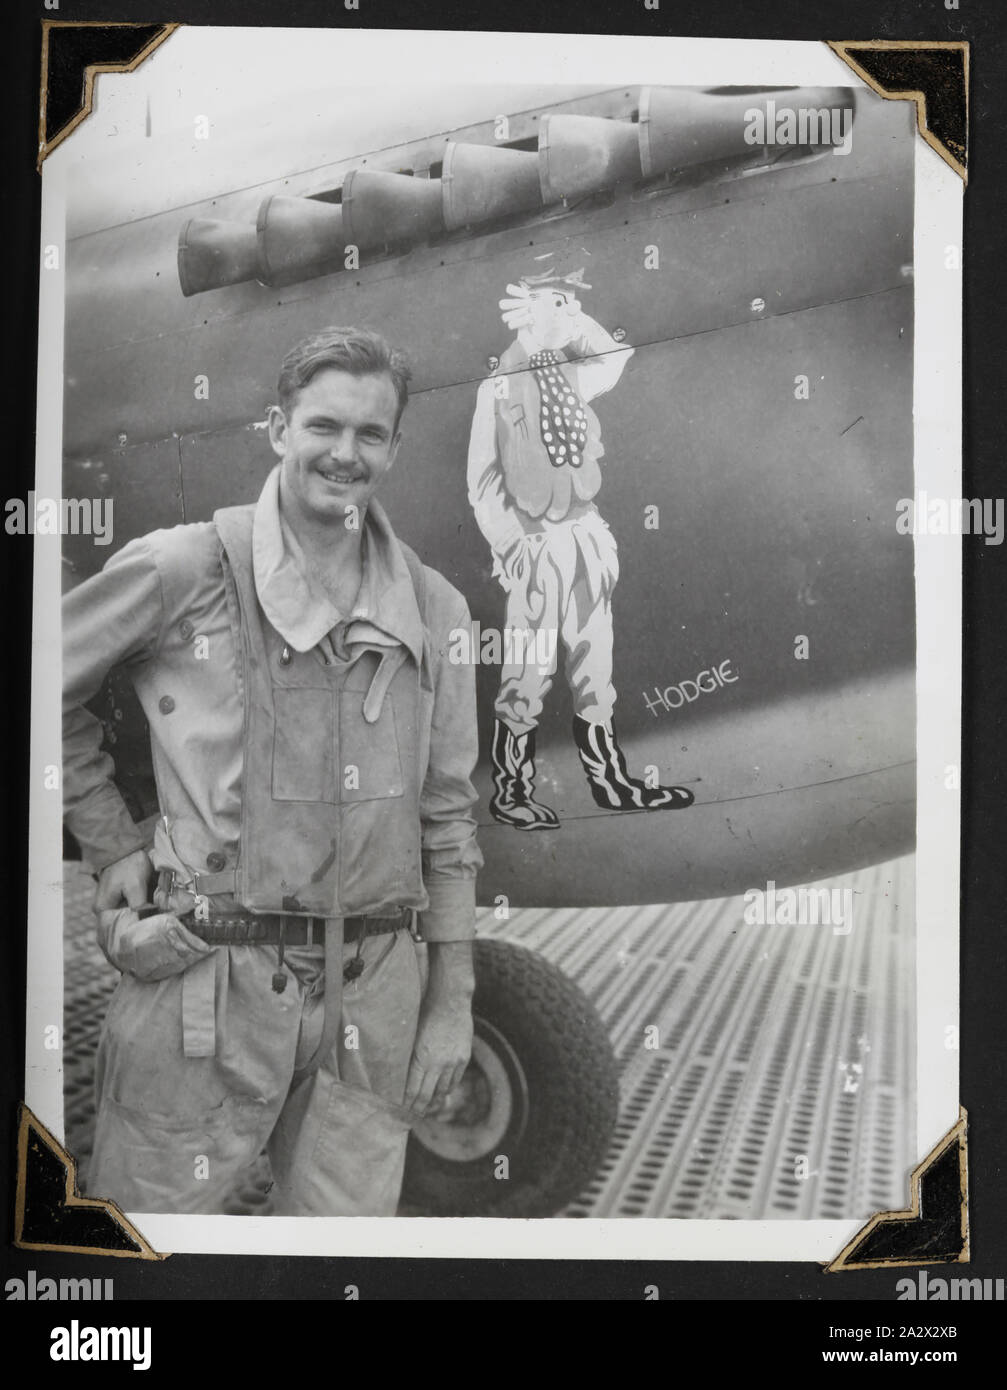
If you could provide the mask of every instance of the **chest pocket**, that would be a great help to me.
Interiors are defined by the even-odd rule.
[[[340,802],[356,802],[403,796],[404,790],[398,732],[393,701],[390,696],[385,698],[376,722],[371,723],[365,719],[362,708],[363,694],[357,690],[344,690],[338,694],[339,718]]]
[[[336,693],[330,688],[273,687],[274,713],[272,775],[272,795],[275,800],[335,803],[339,800],[337,789],[337,749]]]
[[[392,699],[386,698],[374,724],[364,718],[362,707],[364,692],[354,689],[275,687],[274,692],[275,715],[272,772],[272,794],[275,800],[337,804],[403,796],[404,790],[398,732]]]

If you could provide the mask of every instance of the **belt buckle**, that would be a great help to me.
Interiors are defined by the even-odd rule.
[[[204,924],[210,922],[210,906],[208,896],[201,894],[196,894],[193,910],[193,915],[194,921]]]
[[[303,945],[310,946],[315,945],[314,926],[314,918],[303,918],[282,913],[277,915],[282,939],[287,942],[290,925],[304,924],[305,938]]]

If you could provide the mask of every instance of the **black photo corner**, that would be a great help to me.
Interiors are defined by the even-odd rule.
[[[9,1331],[20,1340],[30,1370],[48,1363],[49,1329],[59,1322],[142,1322],[154,1328],[154,1369],[183,1368],[184,1349],[171,1335],[170,1304],[184,1302],[198,1329],[211,1325],[216,1301],[278,1302],[240,1369],[269,1354],[269,1320],[301,1336],[312,1327],[320,1301],[659,1301],[707,1305],[695,1324],[697,1345],[738,1340],[738,1356],[759,1336],[768,1370],[819,1364],[830,1326],[956,1324],[959,1362],[978,1370],[999,1318],[996,1300],[921,1308],[896,1292],[899,1280],[997,1279],[1007,1279],[1007,1207],[1001,1161],[1007,1137],[1007,1070],[1003,1006],[1007,885],[1003,714],[1007,701],[1003,639],[1007,576],[1003,548],[964,538],[960,1099],[964,1116],[906,1186],[902,1208],[877,1214],[830,1266],[783,1262],[442,1259],[182,1254],[153,1250],[117,1209],[79,1199],[74,1160],[23,1105],[29,798],[41,770],[30,758],[32,538],[1,536],[7,606],[5,849],[0,877],[7,906],[3,967],[4,1293]],[[89,64],[128,68],[175,24],[504,31],[538,34],[599,33],[832,42],[846,47],[876,91],[922,91],[930,133],[968,180],[964,201],[963,495],[995,498],[1005,491],[1002,409],[1007,281],[1001,249],[1007,198],[1002,71],[1007,60],[1007,20],[990,0],[955,5],[811,0],[753,9],[737,0],[686,9],[668,0],[651,10],[640,0],[604,5],[564,0],[544,8],[495,0],[471,10],[436,1],[419,9],[400,0],[360,0],[359,10],[345,10],[323,0],[181,3],[167,8],[141,0],[111,5],[84,0],[53,9],[21,1],[7,20],[5,154],[8,283],[3,326],[8,394],[7,497],[25,497],[34,485],[41,159],[87,113]],[[40,1280],[112,1280],[112,1303],[39,1301]],[[936,40],[968,44],[967,136],[963,50],[927,50]],[[918,51],[870,42],[919,39]],[[330,1328],[343,1337],[348,1323],[336,1313]],[[68,25],[49,30],[43,55],[43,21]],[[44,103],[39,100],[44,58],[48,77]]]

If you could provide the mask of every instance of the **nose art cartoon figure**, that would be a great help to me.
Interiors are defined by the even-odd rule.
[[[496,376],[480,384],[471,430],[468,463],[468,493],[476,520],[494,555],[493,571],[507,594],[505,629],[534,635],[535,640],[507,647],[495,709],[491,814],[500,822],[527,831],[557,828],[558,816],[534,797],[536,729],[556,671],[558,635],[575,710],[573,735],[595,804],[611,811],[685,808],[693,802],[692,792],[679,786],[650,786],[630,775],[614,729],[612,594],[619,572],[616,542],[593,501],[601,485],[602,446],[598,421],[588,402],[616,386],[633,352],[583,312],[577,292],[589,289],[580,270],[555,269],[522,276],[500,302],[503,320],[516,336],[500,358]]]

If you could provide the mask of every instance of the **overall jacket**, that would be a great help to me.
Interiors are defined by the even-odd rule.
[[[465,939],[473,933],[474,879],[481,860],[475,841],[473,769],[478,754],[472,669],[448,662],[449,633],[470,623],[465,600],[443,577],[409,559],[373,501],[365,522],[365,580],[370,556],[394,591],[397,632],[346,644],[345,661],[293,649],[264,616],[251,563],[256,506],[223,509],[211,522],[181,526],[133,541],[65,600],[65,793],[66,820],[92,867],[100,868],[145,844],[112,782],[112,760],[100,750],[101,726],[83,707],[112,665],[125,664],[147,717],[162,815],[152,846],[153,862],[199,892],[230,894],[248,910],[341,918],[401,904],[419,910],[421,933],[429,940]]]

